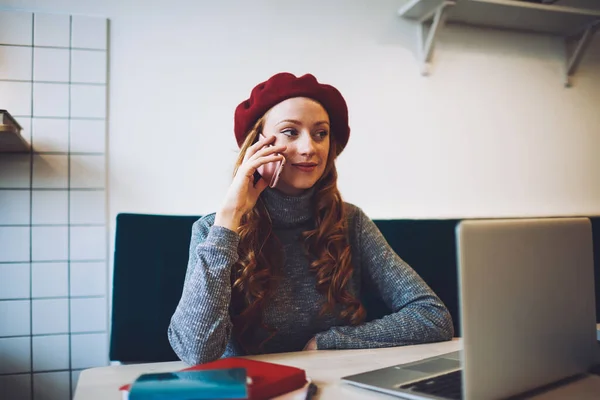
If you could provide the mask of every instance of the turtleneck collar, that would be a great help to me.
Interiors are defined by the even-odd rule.
[[[298,196],[290,196],[276,189],[268,187],[261,193],[261,197],[268,211],[272,221],[273,226],[286,227],[292,227],[306,222],[313,217],[313,203],[314,187],[307,190]]]

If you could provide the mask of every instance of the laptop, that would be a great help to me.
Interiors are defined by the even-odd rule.
[[[345,383],[407,399],[464,400],[481,400],[509,398],[586,374],[595,363],[597,349],[594,275],[591,222],[586,218],[535,218],[531,219],[470,220],[461,221],[456,227],[462,341],[464,350],[413,362],[343,377]]]

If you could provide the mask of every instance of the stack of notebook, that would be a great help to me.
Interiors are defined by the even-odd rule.
[[[167,399],[171,400],[230,399],[265,400],[269,399],[286,400],[303,400],[311,398],[316,388],[302,369],[266,362],[234,357],[221,359],[212,362],[194,366],[183,370],[165,373],[143,374],[131,384],[120,388],[123,395],[123,400],[158,400]]]

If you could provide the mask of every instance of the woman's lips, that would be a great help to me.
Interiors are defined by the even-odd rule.
[[[312,172],[316,169],[317,165],[318,164],[308,163],[300,163],[298,164],[292,164],[293,166],[303,172]]]

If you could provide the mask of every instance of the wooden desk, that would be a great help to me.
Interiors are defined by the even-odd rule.
[[[345,399],[350,400],[395,399],[395,397],[341,383],[340,378],[344,376],[417,360],[462,349],[461,340],[456,338],[454,341],[414,346],[365,350],[326,350],[256,356],[251,358],[303,368],[319,388],[317,399]],[[81,372],[73,400],[121,400],[121,393],[117,390],[122,384],[132,383],[141,373],[174,371],[187,366],[181,362],[169,362],[165,363],[142,364],[93,368]],[[534,397],[535,400],[555,400],[569,398],[577,398],[578,400],[597,399],[600,392],[600,377],[592,376],[545,394]]]
[[[366,350],[322,350],[293,353],[286,353],[249,357],[255,359],[283,364],[298,367],[306,370],[307,374],[319,387],[317,399],[345,399],[349,400],[386,399],[394,398],[387,395],[354,387],[339,381],[340,377],[370,370],[413,361],[460,349],[460,339],[454,341],[414,346]],[[187,366],[181,362],[169,362],[165,363],[141,364],[92,368],[81,372],[75,393],[74,400],[121,400],[121,393],[117,390],[122,384],[132,383],[141,373],[173,371]]]

